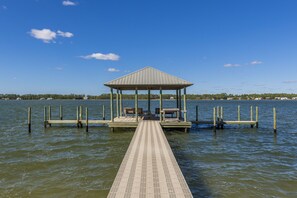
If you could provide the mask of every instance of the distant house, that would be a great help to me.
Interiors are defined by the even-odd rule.
[[[227,100],[233,100],[233,97],[228,97]]]
[[[292,97],[292,100],[297,100],[297,97]]]
[[[253,100],[262,100],[262,98],[260,97],[256,98]]]

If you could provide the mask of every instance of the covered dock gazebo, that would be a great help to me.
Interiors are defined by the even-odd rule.
[[[163,72],[152,67],[145,67],[145,68],[108,82],[103,85],[110,87],[110,104],[111,118],[111,122],[114,122],[114,90],[116,90],[116,117],[120,118],[123,114],[122,95],[123,91],[127,90],[131,91],[135,91],[135,120],[137,123],[139,119],[138,104],[138,90],[148,90],[148,102],[147,111],[150,116],[151,114],[151,101],[150,97],[151,93],[151,90],[159,90],[160,94],[160,101],[159,112],[160,121],[164,121],[162,112],[165,116],[166,109],[163,109],[162,91],[167,90],[176,90],[176,109],[178,109],[179,117],[179,121],[187,122],[187,115],[186,92],[186,88],[194,84],[182,79]],[[182,110],[182,88],[183,90],[183,98],[184,104]],[[183,110],[183,121],[181,114]]]

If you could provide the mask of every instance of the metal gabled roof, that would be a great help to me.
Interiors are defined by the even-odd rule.
[[[156,69],[152,67],[146,67],[137,71],[116,79],[108,82],[104,84],[106,86],[117,89],[124,90],[136,90],[134,89],[143,90],[157,90],[161,89],[166,90],[174,90],[184,88],[193,85],[193,84],[187,81],[177,77],[171,75]]]

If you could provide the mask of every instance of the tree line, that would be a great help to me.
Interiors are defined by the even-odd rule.
[[[235,94],[220,93],[218,94],[188,94],[186,99],[193,100],[251,100],[258,99],[267,100],[279,98],[285,98],[292,99],[297,97],[297,94],[279,93],[274,93],[252,94],[243,94],[239,95]],[[22,95],[18,94],[0,94],[0,99],[5,99],[14,100],[18,99],[27,100],[32,100],[49,99],[47,98],[56,99],[73,99],[77,100],[88,99],[93,100],[106,99],[110,99],[110,94],[103,93],[105,94],[97,95],[72,94],[26,94]],[[176,94],[163,94],[163,99],[176,99]],[[129,99],[133,100],[136,96],[133,94],[123,94],[122,97],[124,99]],[[147,99],[148,95],[146,94],[139,94],[138,97],[140,99]],[[159,94],[151,94],[151,99],[159,99]],[[114,98],[116,98],[116,94],[114,94]]]

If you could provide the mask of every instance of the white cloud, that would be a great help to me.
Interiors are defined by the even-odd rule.
[[[108,68],[108,72],[118,72],[121,71],[115,68]]]
[[[59,30],[56,32],[53,31],[49,29],[44,29],[40,30],[36,29],[31,29],[30,34],[33,37],[37,39],[41,40],[46,43],[55,42],[54,40],[58,37],[57,36],[68,38],[75,36],[70,32],[63,32]]]
[[[235,64],[227,63],[229,64],[224,64],[224,67],[238,67],[242,65],[238,64]]]
[[[82,58],[87,59],[91,59],[104,60],[108,60],[115,61],[119,60],[120,57],[118,57],[120,56],[112,53],[106,54],[98,53],[94,53],[89,55],[83,56],[82,57]]]
[[[8,9],[7,6],[3,5],[1,6],[3,10],[7,10]]]
[[[63,67],[56,67],[55,70],[60,71],[64,70],[63,69]]]
[[[255,60],[249,63],[252,65],[256,65],[261,64],[264,62],[257,60]]]
[[[297,80],[286,80],[288,81],[283,81],[283,83],[288,84],[297,83]]]
[[[58,35],[64,37],[69,38],[74,36],[73,33],[69,32],[63,32],[59,30],[57,32]]]
[[[56,33],[52,31],[49,29],[44,29],[40,30],[36,29],[31,29],[31,33],[30,31],[31,36],[37,39],[39,39],[46,43],[48,43],[52,41],[56,38]]]
[[[65,6],[74,6],[78,4],[69,0],[66,0],[61,3]]]

